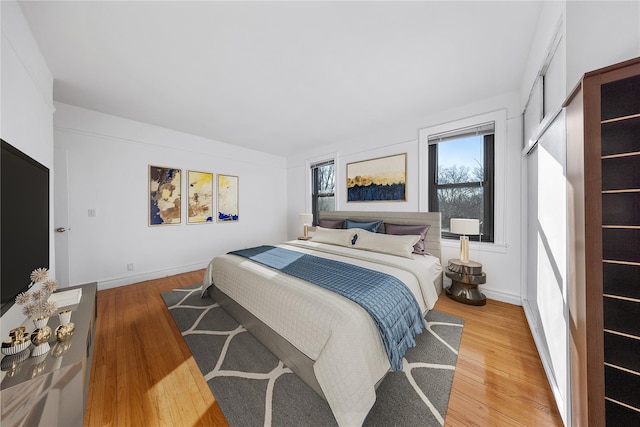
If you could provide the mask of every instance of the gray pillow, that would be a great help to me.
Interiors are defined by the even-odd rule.
[[[318,222],[318,226],[325,228],[336,229],[340,229],[344,228],[344,220],[321,219],[320,219]]]
[[[424,242],[427,233],[430,228],[430,225],[405,225],[393,224],[385,223],[385,233],[395,235],[420,235],[420,239],[418,241],[414,246],[414,253],[419,254],[425,254],[425,249]]]

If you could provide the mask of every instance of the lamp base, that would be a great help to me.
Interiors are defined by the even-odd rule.
[[[468,262],[469,260],[469,237],[465,235],[461,236],[460,237],[460,260],[463,262]]]

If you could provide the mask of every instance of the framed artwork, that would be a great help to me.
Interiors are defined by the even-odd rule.
[[[406,183],[407,153],[400,154],[360,161],[347,164],[347,202],[390,201],[406,201]]]
[[[239,220],[238,202],[239,198],[238,183],[239,179],[237,176],[218,174],[217,177],[217,190],[218,222],[235,222]]]
[[[212,223],[214,214],[213,205],[213,173],[194,171],[188,170],[188,205],[187,224],[193,224]]]
[[[181,170],[175,168],[149,165],[149,226],[181,224]]]

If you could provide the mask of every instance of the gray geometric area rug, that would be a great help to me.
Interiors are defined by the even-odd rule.
[[[162,297],[231,427],[268,426],[336,426],[336,421],[327,403],[302,381],[256,339],[209,297],[200,298],[200,284],[163,293]],[[427,328],[416,337],[417,345],[406,353],[402,372],[389,372],[378,387],[376,402],[364,422],[364,426],[440,426],[444,424],[464,320],[432,310],[426,316]]]

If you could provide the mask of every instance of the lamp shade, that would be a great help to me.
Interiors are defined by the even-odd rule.
[[[313,220],[313,214],[309,213],[302,213],[300,214],[299,215],[299,219],[301,223],[306,224],[311,224]]]
[[[450,229],[451,233],[465,235],[479,235],[479,219],[455,218],[450,219]]]

